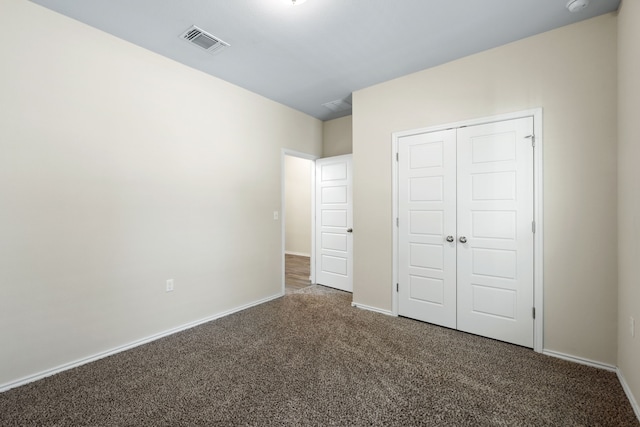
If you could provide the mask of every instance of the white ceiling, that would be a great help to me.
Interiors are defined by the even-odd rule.
[[[340,99],[349,99],[352,92],[369,86],[546,31],[618,9],[620,0],[590,0],[589,7],[578,13],[570,13],[565,7],[567,0],[312,0],[294,7],[286,0],[31,0],[39,4],[138,45],[323,120],[346,116],[350,111],[334,113],[321,104]],[[214,56],[181,40],[179,36],[193,24],[231,44]]]

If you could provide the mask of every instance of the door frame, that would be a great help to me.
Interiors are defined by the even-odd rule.
[[[310,265],[310,278],[311,284],[316,284],[315,269],[315,231],[316,227],[315,220],[315,161],[320,158],[319,156],[283,148],[281,151],[281,197],[280,216],[281,238],[281,295],[285,295],[285,273],[286,225],[286,205],[285,158],[288,156],[309,160],[312,162],[310,183],[311,187],[311,242]]]
[[[535,141],[533,170],[534,174],[534,219],[535,223],[534,244],[534,266],[533,270],[534,280],[534,304],[535,308],[534,331],[534,351],[541,353],[544,348],[544,310],[543,305],[544,301],[543,250],[543,236],[544,232],[543,219],[543,112],[542,107],[515,112],[461,121],[417,129],[406,130],[392,133],[392,142],[391,146],[393,209],[392,221],[393,239],[393,265],[391,289],[392,293],[392,314],[398,317],[398,298],[397,285],[399,281],[399,268],[398,263],[399,239],[397,221],[399,216],[398,207],[399,200],[398,195],[398,164],[397,160],[399,139],[407,136],[456,128],[483,124],[527,117],[533,117]]]

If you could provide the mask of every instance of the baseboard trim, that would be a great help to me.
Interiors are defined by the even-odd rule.
[[[362,304],[354,302],[352,302],[351,304],[353,308],[354,307],[361,309],[378,313],[390,316],[394,316],[395,317],[393,313],[391,311],[378,308],[369,306]]]
[[[597,368],[602,369],[613,372],[617,370],[616,366],[600,362],[563,353],[545,349],[542,352],[542,354],[561,359]]]
[[[284,296],[284,292],[279,293],[214,315],[178,326],[156,334],[114,348],[49,369],[4,384],[0,384],[0,393],[50,376],[85,364],[90,363],[115,354],[143,345],[156,340],[194,327],[229,315],[270,301]]]
[[[620,369],[618,367],[616,371],[618,378],[635,414],[640,422],[640,407],[625,379]]]
[[[306,257],[310,258],[310,254],[309,253],[305,253],[292,251],[285,251],[286,256],[287,255],[290,255]]]

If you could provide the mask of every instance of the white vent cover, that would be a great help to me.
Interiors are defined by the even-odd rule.
[[[231,45],[199,28],[194,25],[185,31],[180,37],[184,40],[205,50],[211,53],[217,52]]]
[[[353,106],[348,102],[346,100],[340,99],[323,104],[321,105],[329,109],[334,112],[340,112],[350,110]]]

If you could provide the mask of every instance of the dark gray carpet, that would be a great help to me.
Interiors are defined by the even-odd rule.
[[[530,350],[402,318],[394,318],[350,307],[350,294],[323,291],[319,286],[311,288],[69,371],[0,394],[0,426],[114,426],[275,425],[496,426],[639,426],[615,374],[537,354]]]

